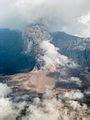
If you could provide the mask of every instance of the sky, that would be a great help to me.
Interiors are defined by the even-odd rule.
[[[90,36],[90,0],[0,0],[0,28],[4,28],[19,29],[23,30],[22,29],[29,24],[34,23],[41,22],[45,24],[51,32],[52,31],[63,31],[74,35],[83,36],[85,37]]]

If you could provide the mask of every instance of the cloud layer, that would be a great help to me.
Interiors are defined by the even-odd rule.
[[[87,16],[87,17],[84,17],[84,19],[88,19],[88,15],[88,14],[90,11],[90,6],[89,8],[90,2],[90,0],[74,0],[76,1],[70,0],[66,1],[66,0],[30,0],[4,0],[0,0],[0,27],[4,27],[19,28],[19,29],[23,27],[27,24],[38,21],[43,22],[47,25],[49,29],[55,31],[60,30],[73,34],[77,34],[83,36],[90,36],[90,33],[88,32],[90,27],[90,19],[88,22],[88,26],[87,23],[80,22],[83,16]]]

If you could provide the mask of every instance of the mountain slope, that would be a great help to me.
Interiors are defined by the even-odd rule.
[[[23,53],[24,47],[24,41],[22,37],[22,33],[19,31],[12,30],[6,29],[0,29],[0,74],[11,74],[16,73],[22,71],[22,72],[26,70],[32,70],[35,63],[34,61],[34,57],[28,56]]]
[[[56,33],[51,33],[53,39],[52,41],[55,46],[59,48],[60,48],[60,52],[63,54],[68,56],[78,61],[78,63],[82,65],[83,66],[89,66],[90,68],[90,38],[83,38],[75,36],[70,35],[63,32],[54,32]]]
[[[32,70],[35,64],[36,64],[35,57],[33,53],[29,54],[28,55],[23,53],[25,45],[24,44],[25,39],[22,38],[22,32],[14,30],[4,29],[0,29],[0,74],[11,74],[19,72],[28,71]],[[59,48],[61,53],[74,59],[75,60],[76,60],[84,67],[88,66],[88,67],[90,71],[90,38],[82,38],[75,36],[67,34],[63,32],[53,32],[55,33],[51,33],[52,38],[52,42],[55,46]]]

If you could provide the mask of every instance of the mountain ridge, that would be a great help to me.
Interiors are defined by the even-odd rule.
[[[35,64],[35,59],[33,56],[22,54],[24,52],[22,52],[24,48],[24,39],[22,37],[22,32],[18,30],[2,29],[0,29],[0,62],[1,60],[0,67],[0,73],[2,73],[2,71],[6,73],[9,71],[17,72],[22,71],[31,70]],[[90,45],[89,47],[90,42],[90,38],[83,38],[76,36],[71,35],[64,32],[57,31],[59,32],[50,33],[52,38],[52,41],[51,41],[54,45],[60,49],[59,51],[63,54],[76,60],[81,62],[82,58],[83,59],[82,64],[83,65],[87,66],[86,63],[88,59],[88,65],[90,62]],[[32,63],[34,63],[32,67],[31,66]],[[31,60],[32,57],[34,60]],[[84,47],[88,46],[87,47],[87,48]],[[28,61],[27,62],[27,63],[24,62]],[[18,63],[18,64],[15,63],[19,62]],[[12,61],[11,59],[12,57]]]

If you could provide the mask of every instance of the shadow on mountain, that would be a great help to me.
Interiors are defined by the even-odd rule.
[[[31,71],[33,68],[35,64],[35,56],[30,54],[31,55],[27,55],[23,53],[24,49],[24,40],[22,38],[22,33],[18,31],[16,31],[5,29],[0,29],[0,74],[5,75],[14,74],[20,72]]]

